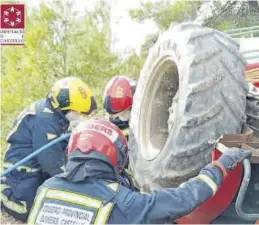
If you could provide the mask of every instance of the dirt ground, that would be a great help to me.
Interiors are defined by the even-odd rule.
[[[2,225],[9,224],[25,224],[24,222],[17,220],[11,216],[4,212],[1,212],[0,216],[1,220],[0,224]]]

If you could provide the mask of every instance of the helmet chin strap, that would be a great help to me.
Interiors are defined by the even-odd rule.
[[[129,159],[128,155],[124,155],[123,157],[122,155],[123,161],[120,166],[121,167],[116,167],[115,169],[117,180],[124,186],[132,190],[134,190],[134,184],[132,179],[128,174],[125,169],[128,165]]]
[[[117,181],[124,186],[132,190],[134,190],[134,185],[132,180],[130,176],[126,173],[124,169],[121,171],[122,170],[117,167],[115,167],[115,170]]]

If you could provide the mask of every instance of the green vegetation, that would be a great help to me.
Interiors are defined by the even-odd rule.
[[[230,29],[259,25],[259,7],[257,1],[186,1],[179,1],[172,3],[172,1],[164,0],[156,2],[152,2],[142,3],[140,8],[134,9],[130,11],[130,15],[133,20],[140,22],[151,20],[155,22],[159,29],[159,32],[151,35],[148,35],[144,44],[142,45],[141,54],[144,58],[147,56],[148,50],[154,43],[159,35],[159,33],[169,28],[171,24],[194,21],[198,16],[206,14],[211,8],[211,15],[203,19],[203,26],[210,27],[222,31]]]
[[[252,26],[257,25],[259,25],[259,9],[258,2],[256,1],[233,1],[223,2],[225,3],[215,1],[213,5],[214,5],[213,14],[203,22],[204,26],[206,26],[214,28],[219,30],[223,30],[239,28]]]
[[[178,1],[174,3],[171,2],[173,1],[160,1],[158,2],[152,2],[142,3],[140,8],[131,10],[130,13],[131,18],[134,19],[139,22],[142,22],[148,19],[149,19],[153,20],[161,31],[165,30],[169,27],[172,22],[179,23],[186,21],[192,21],[196,18],[197,12],[200,7],[202,3],[202,1]]]
[[[45,97],[55,81],[63,77],[71,75],[80,77],[88,83],[96,96],[98,101],[99,109],[101,109],[102,101],[102,96],[105,84],[113,76],[122,73],[137,77],[140,68],[138,56],[134,54],[130,54],[123,62],[116,54],[112,53],[110,46],[111,46],[110,16],[109,9],[102,0],[97,2],[94,11],[86,12],[84,17],[78,17],[73,9],[72,1],[68,2],[64,5],[61,1],[52,1],[51,3],[45,4],[41,4],[38,9],[27,11],[26,26],[26,44],[23,46],[7,46],[1,47],[2,53],[1,57],[2,99],[2,106],[1,115],[2,119],[1,128],[1,149],[3,154],[6,145],[5,140],[6,135],[14,119],[22,109],[35,100]],[[103,110],[99,110],[96,114],[102,114]]]

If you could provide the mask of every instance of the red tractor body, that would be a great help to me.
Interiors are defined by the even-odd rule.
[[[183,224],[208,224],[221,214],[225,209],[229,207],[239,189],[242,180],[243,168],[242,164],[239,164],[234,170],[230,172],[226,178],[216,194],[211,198],[199,207],[186,216],[183,217],[177,220],[178,223]],[[216,160],[221,154],[216,148],[213,152],[213,156],[212,160]]]
[[[250,181],[250,176],[249,179],[245,178],[245,169],[244,164],[240,163],[233,169],[224,180],[222,184],[215,195],[193,211],[189,214],[176,220],[177,223],[184,224],[208,224],[210,223],[223,213],[224,210],[228,208],[233,201],[235,197],[241,189],[241,183],[245,181],[242,179]],[[236,147],[247,148],[252,151],[253,155],[251,159],[250,158],[251,163],[259,164],[259,154],[257,149],[259,148],[259,143],[255,142],[251,142],[252,145],[256,144],[256,147],[249,146],[249,139],[252,135],[253,132],[249,127],[244,134],[230,135],[224,135],[220,142],[212,152],[212,161],[216,160],[219,158],[223,151],[226,151],[226,147]]]
[[[248,80],[249,78],[249,73],[253,72],[254,73],[253,76],[255,80],[254,79],[253,84],[257,87],[259,87],[259,60],[258,58],[258,62],[249,64],[245,67],[245,71],[246,69]],[[259,43],[259,38],[258,41]]]

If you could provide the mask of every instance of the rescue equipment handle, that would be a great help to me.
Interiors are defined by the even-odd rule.
[[[71,135],[71,133],[66,133],[68,134],[64,134],[52,141],[38,149],[32,153],[16,163],[11,167],[7,169],[2,173],[1,173],[0,177],[6,176],[8,174],[14,170],[18,167],[22,165],[40,153],[46,150],[50,147],[66,139],[70,139],[69,138]]]
[[[248,186],[250,181],[251,173],[251,165],[249,160],[247,159],[246,158],[243,162],[244,170],[244,174],[243,178],[238,194],[236,201],[235,206],[236,211],[239,217],[247,221],[254,221],[259,219],[259,214],[252,214],[244,212],[242,208],[243,203]]]

